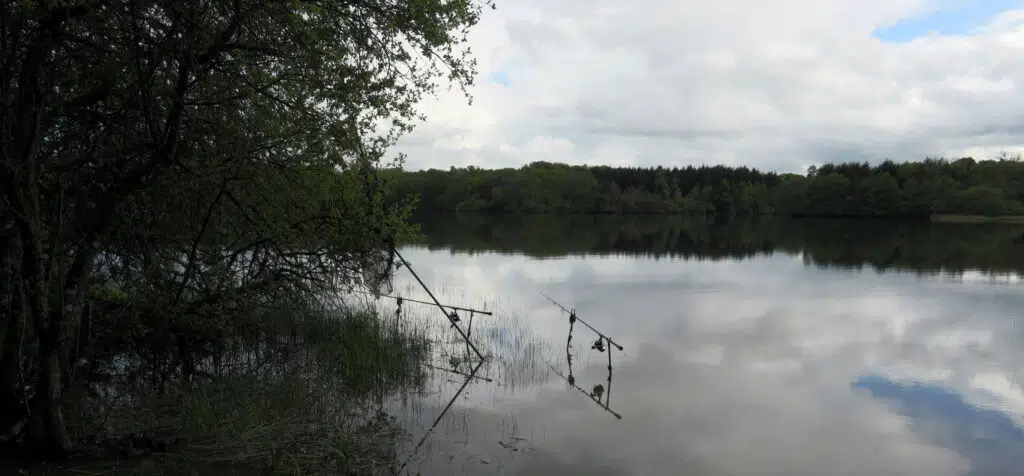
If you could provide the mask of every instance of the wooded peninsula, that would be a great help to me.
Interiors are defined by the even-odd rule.
[[[867,163],[833,163],[810,167],[805,175],[764,172],[749,167],[707,166],[676,168],[617,168],[606,166],[577,166],[539,161],[514,169],[481,169],[476,167],[389,172],[391,199],[418,198],[417,209],[422,212],[544,213],[660,213],[724,217],[768,215],[834,217],[924,218],[934,215],[1010,216],[1024,213],[1024,163],[1018,159],[978,160],[968,157],[954,160],[940,159],[898,163],[889,160],[873,166]]]

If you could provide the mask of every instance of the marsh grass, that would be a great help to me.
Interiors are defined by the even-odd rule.
[[[427,377],[424,363],[430,358],[430,341],[414,327],[400,326],[395,316],[382,316],[372,308],[316,307],[298,308],[281,306],[269,309],[233,330],[234,338],[222,343],[213,353],[197,359],[194,371],[176,376],[173,384],[156,387],[151,378],[141,378],[129,371],[131,356],[122,357],[120,367],[125,378],[106,384],[98,396],[73,402],[69,407],[84,424],[75,429],[79,439],[97,441],[102,435],[104,447],[122,457],[145,451],[148,457],[114,465],[109,459],[62,474],[103,474],[116,470],[118,474],[389,474],[399,444],[407,437],[393,418],[382,411],[380,403],[387,396],[421,389]]]
[[[545,363],[557,357],[558,340],[536,334],[534,320],[549,319],[563,320],[556,308],[542,298],[533,303],[507,299],[491,293],[473,291],[464,286],[441,284],[432,289],[442,303],[467,307],[493,312],[491,316],[476,314],[470,330],[467,312],[461,312],[462,324],[486,359],[477,376],[489,378],[496,386],[513,392],[519,387],[544,384],[553,377]],[[404,323],[409,323],[430,338],[433,345],[433,366],[468,372],[476,358],[435,307],[427,305],[406,304],[402,313]],[[393,295],[426,301],[430,299],[417,284],[400,276],[396,281]],[[394,312],[394,300],[381,300],[378,304],[385,314]],[[441,382],[451,378],[459,381],[459,376],[448,373],[440,373]],[[445,393],[436,387],[430,393]]]

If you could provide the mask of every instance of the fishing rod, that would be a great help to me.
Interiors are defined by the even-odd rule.
[[[435,303],[397,296],[383,294],[377,295],[366,291],[354,290],[353,292],[362,294],[389,298],[391,299],[400,300],[404,302],[410,302],[434,306]],[[441,306],[449,309],[468,312],[490,316],[492,316],[493,312],[484,311],[456,306],[446,305]]]
[[[599,331],[579,317],[576,314],[574,310],[569,310],[550,297],[543,293],[541,293],[546,298],[567,313],[570,314],[570,318],[583,324],[597,334],[602,338],[622,351],[623,347],[604,334]]]
[[[454,312],[450,315],[445,311],[445,307],[439,301],[414,270],[405,258],[398,252],[397,248],[392,248],[393,252],[401,261],[420,285],[427,293],[434,303],[450,322],[467,344],[481,361],[487,360],[472,342],[468,336],[457,323],[457,317]]]
[[[433,365],[428,363],[429,364],[424,364],[426,367],[438,370],[452,373],[463,376],[468,378],[481,380],[485,381],[489,383],[493,383],[493,380],[489,378],[475,375],[476,374],[469,374],[456,370]]]

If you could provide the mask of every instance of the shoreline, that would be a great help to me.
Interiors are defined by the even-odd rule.
[[[988,224],[992,223],[1007,224],[1024,224],[1024,215],[995,215],[991,216],[985,215],[955,214],[934,214],[930,216],[931,223],[954,224]]]

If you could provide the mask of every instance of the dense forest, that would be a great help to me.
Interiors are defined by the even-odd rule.
[[[501,213],[674,213],[687,215],[728,217],[766,215],[856,217],[926,217],[933,214],[1006,215],[1024,213],[1024,163],[1016,159],[982,160],[963,158],[957,160],[935,159],[902,163],[887,161],[874,166],[864,163],[827,164],[808,168],[806,175],[767,173],[746,167],[709,166],[678,168],[615,168],[604,166],[577,166],[537,161],[518,169],[481,169],[473,167],[405,172],[394,170],[390,173],[392,199],[418,197],[420,210]]]

